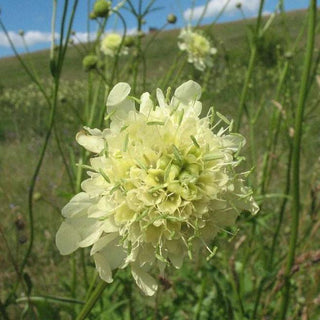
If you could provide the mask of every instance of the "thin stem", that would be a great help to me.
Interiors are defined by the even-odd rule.
[[[58,67],[54,69],[54,80],[52,100],[50,101],[37,78],[31,72],[17,52],[0,18],[0,24],[4,31],[8,39],[13,50],[21,64],[24,68],[31,79],[39,88],[50,105],[48,125],[47,131],[37,164],[30,182],[28,196],[28,214],[30,231],[29,238],[29,243],[25,254],[19,268],[19,273],[22,274],[32,250],[34,239],[33,200],[33,195],[36,183],[43,161],[48,145],[54,125],[54,123],[57,105],[61,71],[63,64],[65,53],[70,35],[72,25],[75,12],[77,6],[78,0],[75,0],[72,13],[69,22],[68,35],[67,35],[64,47],[62,46],[63,42],[60,39],[60,44],[57,65]],[[14,284],[5,304],[10,304],[13,297],[19,285],[20,279]],[[66,19],[66,14],[64,14],[63,19]],[[63,20],[62,24],[63,26],[66,20]],[[54,9],[53,15],[55,15],[55,11]],[[61,33],[61,38],[64,36]],[[68,0],[65,1],[68,3]]]
[[[284,320],[286,317],[288,307],[290,299],[290,286],[291,270],[294,262],[298,233],[300,210],[300,152],[301,146],[302,128],[305,105],[307,97],[309,80],[311,68],[314,47],[316,22],[317,6],[317,0],[310,0],[308,33],[306,54],[305,58],[299,97],[296,114],[296,119],[295,123],[292,160],[292,196],[293,200],[291,224],[291,229],[289,249],[287,260],[287,263],[284,275],[284,289],[282,297],[280,312],[280,319]]]
[[[76,319],[77,320],[82,320],[86,318],[89,314],[96,303],[101,296],[103,292],[107,285],[108,284],[104,281],[102,280],[101,279],[96,288],[91,295],[84,306],[79,314]]]
[[[255,44],[254,44],[251,50],[250,58],[248,67],[243,88],[241,93],[239,107],[238,115],[238,119],[236,123],[236,132],[238,132],[240,128],[241,124],[242,115],[245,108],[245,102],[247,98],[248,91],[255,63],[257,51],[257,48]]]
[[[240,128],[241,124],[242,115],[245,108],[245,104],[247,97],[249,86],[251,80],[254,67],[257,53],[257,42],[260,36],[260,29],[262,13],[263,8],[264,4],[264,0],[261,0],[260,3],[258,16],[255,30],[254,39],[251,47],[251,51],[248,68],[246,73],[244,85],[241,93],[239,106],[238,117],[236,124],[236,132],[238,132]]]
[[[281,204],[280,211],[278,215],[278,222],[276,226],[276,229],[273,236],[272,243],[270,251],[270,255],[267,263],[266,270],[273,270],[274,255],[278,238],[282,224],[285,210],[288,202],[288,197],[284,197]],[[264,288],[269,276],[267,275],[262,278],[258,287],[258,291],[257,291],[255,303],[253,312],[250,319],[253,320],[257,318],[256,316],[260,302],[261,296]],[[284,193],[286,195],[288,195],[290,191],[290,180],[292,157],[292,143],[290,143],[290,148],[288,157],[288,161],[286,179],[286,185]]]
[[[68,163],[63,151],[61,144],[60,138],[57,130],[56,125],[54,125],[54,135],[57,146],[63,162],[64,166],[66,170],[67,176],[68,174],[69,184],[71,189],[74,193],[75,190],[72,172],[69,167]]]
[[[7,39],[9,42],[10,46],[13,51],[15,56],[19,61],[21,65],[27,74],[33,82],[34,82],[41,92],[49,105],[51,104],[49,98],[42,85],[35,75],[29,70],[29,68],[20,55],[17,51],[15,46],[11,39],[5,26],[0,17],[0,26],[3,30]]]
[[[125,37],[127,33],[127,26],[125,20],[121,14],[117,11],[111,11],[119,17],[123,25],[124,30],[123,31],[123,35],[122,40],[117,51],[115,59],[113,66],[112,73],[110,81],[110,87],[113,86],[113,82],[115,78],[117,67],[118,69],[119,56],[123,46],[124,45]]]
[[[270,173],[268,169],[272,167],[271,158],[272,151],[277,143],[278,133],[280,129],[281,119],[282,116],[280,110],[274,110],[272,115],[270,135],[268,138],[267,149],[264,155],[262,167],[262,177],[259,188],[258,194],[261,195],[265,194],[266,189],[267,185],[267,178]],[[281,74],[279,82],[277,87],[275,100],[278,101],[289,69],[289,63],[290,62],[286,61]]]
[[[3,319],[4,320],[10,320],[8,313],[7,313],[5,305],[0,301],[0,314],[2,315]]]

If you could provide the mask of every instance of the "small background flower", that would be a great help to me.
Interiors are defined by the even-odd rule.
[[[101,42],[101,51],[106,55],[111,56],[115,56],[119,51],[119,54],[120,55],[124,55],[128,54],[128,49],[126,46],[122,45],[121,49],[119,50],[119,48],[121,45],[123,39],[122,36],[116,33],[109,33],[111,34],[107,34]]]
[[[183,51],[187,51],[188,55],[188,62],[194,64],[195,68],[203,72],[207,67],[211,67],[213,64],[213,55],[217,53],[217,49],[211,46],[211,43],[203,33],[199,31],[193,31],[190,26],[186,28],[181,30],[178,40],[178,47]]]

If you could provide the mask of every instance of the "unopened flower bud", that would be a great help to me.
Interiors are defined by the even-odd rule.
[[[167,22],[171,24],[175,24],[177,20],[177,17],[173,14],[169,14],[167,17]]]
[[[288,60],[293,58],[293,53],[291,51],[287,51],[284,55],[285,58],[288,59]]]
[[[33,200],[36,201],[40,200],[42,198],[42,194],[39,192],[35,192],[33,196]]]
[[[238,9],[241,9],[242,7],[242,3],[240,2],[239,1],[236,5],[237,10]]]
[[[131,36],[127,36],[126,38],[125,36],[124,45],[127,47],[132,47],[134,44],[134,38]]]
[[[294,136],[294,128],[290,127],[289,130],[289,135],[292,139]]]
[[[24,34],[24,30],[20,29],[18,32],[18,34],[22,37],[23,37],[25,33]]]
[[[96,68],[98,60],[98,59],[96,55],[86,55],[88,56],[84,57],[83,62],[82,60],[83,67],[85,71],[89,71]]]
[[[73,29],[71,32],[72,37],[73,36],[77,35],[76,34],[76,33]]]
[[[89,18],[89,19],[93,20],[97,18],[96,14],[94,14],[96,13],[92,11],[91,13],[90,11]]]
[[[108,16],[110,10],[110,6],[111,6],[109,1],[102,0],[98,0],[94,5],[93,9],[93,13],[97,16],[95,17],[100,17],[104,18]]]
[[[15,225],[17,229],[18,231],[19,229],[19,231],[24,229],[25,227],[25,221],[24,221],[22,216],[20,213],[17,218],[15,220]]]

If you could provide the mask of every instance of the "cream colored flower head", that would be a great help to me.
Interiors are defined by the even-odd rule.
[[[86,128],[77,134],[76,138],[79,144],[95,155],[90,160],[89,178],[82,183],[82,192],[73,197],[63,209],[62,214],[65,218],[56,236],[56,244],[61,253],[65,255],[71,253],[80,247],[90,247],[100,277],[107,282],[112,282],[112,269],[129,267],[137,284],[146,295],[153,295],[157,289],[157,282],[151,274],[162,273],[168,265],[179,269],[186,257],[192,258],[194,253],[205,247],[209,256],[213,254],[209,246],[217,233],[234,224],[237,217],[243,211],[257,212],[258,208],[253,199],[251,190],[245,186],[245,173],[235,172],[240,160],[236,157],[244,143],[244,138],[240,135],[229,133],[228,126],[214,133],[211,114],[201,120],[199,117],[202,107],[200,100],[201,88],[196,82],[188,81],[177,88],[171,98],[157,88],[155,103],[147,91],[138,99],[129,96],[131,87],[126,83],[118,83],[111,91],[107,100],[108,116],[111,120],[110,128],[102,130]]]
[[[101,42],[101,51],[106,55],[110,56],[114,56],[118,53],[120,45],[121,45],[122,41],[122,36],[116,33],[111,33],[107,35],[106,35],[104,39]],[[121,47],[119,54],[121,55],[125,55],[129,52],[128,51],[127,47],[123,46]]]
[[[194,64],[195,68],[203,72],[207,67],[211,67],[213,64],[213,55],[217,53],[217,48],[212,47],[208,39],[201,33],[197,31],[193,31],[190,27],[181,30],[179,37],[178,45],[181,51],[186,51],[188,55],[188,62]]]

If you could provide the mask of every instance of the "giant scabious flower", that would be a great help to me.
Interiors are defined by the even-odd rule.
[[[101,44],[101,50],[105,55],[112,56],[112,57],[119,53],[119,55],[124,55],[128,54],[128,50],[127,47],[123,46],[120,48],[122,41],[122,36],[116,33],[111,33],[109,34],[108,34],[102,39]]]
[[[130,86],[126,83],[118,83],[111,91],[107,100],[108,113],[111,120],[110,128],[102,130],[86,128],[76,136],[78,143],[94,154],[90,161],[89,178],[82,183],[82,192],[73,197],[61,212],[65,218],[56,236],[57,246],[62,254],[70,254],[78,248],[92,246],[91,251],[100,277],[107,282],[112,282],[112,269],[129,267],[136,282],[146,295],[153,295],[157,288],[157,281],[150,275],[157,265],[161,273],[169,265],[180,268],[185,258],[204,246],[210,251],[209,245],[219,231],[234,224],[239,213],[244,210],[255,213],[258,208],[253,199],[250,190],[244,183],[245,175],[235,170],[241,160],[236,157],[245,139],[240,135],[228,133],[228,128],[221,128],[217,133],[213,133],[211,117],[199,118],[202,107],[200,100],[201,87],[193,81],[188,81],[176,89],[171,100],[159,88],[156,93],[157,103],[153,102],[149,93],[143,93],[140,100],[130,97]],[[139,112],[134,106],[139,100]]]
[[[195,68],[203,72],[207,67],[211,67],[213,64],[213,55],[217,53],[217,49],[211,46],[210,41],[199,31],[193,31],[189,26],[188,28],[182,29],[180,34],[178,38],[178,46],[182,51],[186,51],[188,55],[188,62],[193,64]]]

